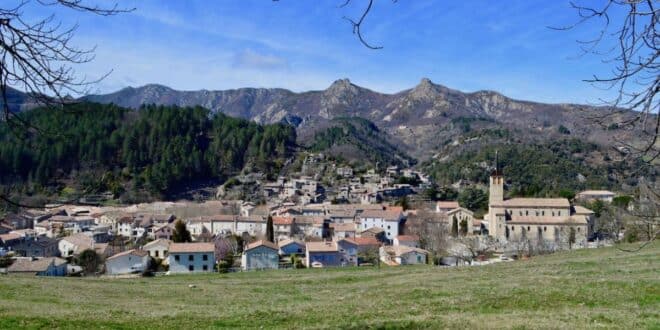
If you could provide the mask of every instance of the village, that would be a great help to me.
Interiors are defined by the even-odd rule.
[[[245,271],[287,268],[310,268],[364,266],[376,267],[427,264],[450,266],[477,265],[513,260],[563,249],[583,248],[605,244],[589,242],[594,236],[594,212],[565,198],[504,198],[505,175],[495,167],[491,172],[488,188],[488,212],[476,218],[474,211],[461,206],[457,200],[425,201],[418,196],[429,183],[429,178],[419,171],[389,167],[381,174],[371,169],[357,177],[350,166],[332,166],[332,171],[337,181],[334,186],[324,186],[317,176],[280,177],[273,182],[250,181],[258,187],[258,202],[219,198],[228,194],[226,184],[218,189],[218,199],[201,202],[158,202],[123,206],[77,205],[49,205],[43,210],[30,209],[6,216],[0,225],[0,255],[5,261],[2,273],[34,274],[47,276],[86,275],[112,276]],[[577,193],[575,200],[609,202],[616,196],[610,191],[592,191]],[[322,161],[322,155],[311,155],[306,158],[302,172]]]

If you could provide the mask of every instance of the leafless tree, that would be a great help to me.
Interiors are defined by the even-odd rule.
[[[623,251],[632,252],[638,251],[650,244],[657,239],[660,234],[660,193],[656,190],[650,189],[646,183],[639,186],[639,193],[638,200],[634,204],[632,209],[627,211],[628,216],[624,224],[627,235],[635,231],[637,239],[644,242],[636,248],[630,249],[618,247]]]
[[[639,132],[640,141],[633,142],[627,137],[618,137],[616,141],[620,150],[624,150],[628,157],[639,159],[648,165],[657,166],[660,155],[660,117],[659,113],[660,103],[656,95],[660,89],[660,36],[658,31],[660,27],[658,2],[651,0],[607,0],[595,7],[591,1],[589,5],[581,5],[571,2],[571,6],[577,11],[579,18],[574,24],[554,29],[566,30],[593,23],[600,24],[600,32],[591,40],[578,40],[582,55],[595,55],[601,57],[604,63],[611,65],[611,74],[604,76],[595,75],[585,81],[607,90],[612,90],[616,93],[613,98],[599,100],[606,108],[591,118],[607,128],[614,124],[619,130]],[[624,12],[622,20],[617,16]]]
[[[436,213],[431,211],[422,204],[418,205],[416,214],[409,217],[406,223],[406,232],[413,234],[418,236],[420,241],[420,247],[431,252],[437,256],[445,254],[447,250],[448,244],[449,232],[447,226],[447,222],[446,215]]]
[[[46,6],[58,6],[82,12],[105,16],[109,16],[132,10],[119,8],[117,3],[107,8],[88,4],[83,0],[20,0],[14,7],[0,8],[0,96],[2,100],[3,116],[6,122],[32,129],[37,129],[22,119],[20,115],[11,111],[9,99],[9,88],[23,89],[35,104],[53,106],[61,106],[72,101],[71,95],[84,95],[92,85],[104,78],[105,76],[95,78],[79,77],[74,67],[94,60],[94,48],[82,49],[73,45],[73,37],[78,25],[66,27],[52,15],[31,22],[24,16],[24,8],[31,3]]]

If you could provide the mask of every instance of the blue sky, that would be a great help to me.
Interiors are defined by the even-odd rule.
[[[25,10],[29,18],[37,18],[53,11],[65,25],[80,24],[74,42],[83,47],[96,46],[96,61],[77,68],[80,74],[95,78],[112,69],[111,75],[98,85],[97,92],[106,93],[125,87],[157,83],[184,90],[254,87],[282,87],[297,91],[324,89],[337,79],[348,78],[356,84],[381,92],[395,92],[412,87],[426,76],[436,83],[464,91],[494,90],[514,98],[556,103],[567,102],[583,103],[594,102],[608,94],[581,80],[610,70],[597,56],[576,57],[580,52],[576,40],[593,38],[598,32],[598,24],[586,25],[571,31],[555,31],[546,27],[567,25],[577,20],[577,14],[565,0],[447,1],[399,0],[396,4],[389,0],[376,0],[373,10],[364,23],[363,34],[372,44],[384,46],[380,51],[364,48],[351,33],[351,27],[341,16],[358,17],[367,0],[355,0],[347,8],[337,8],[341,0],[290,0],[150,1],[118,0],[120,5],[137,8],[134,12],[110,17],[101,17],[75,11],[29,6]],[[583,1],[597,5],[602,1]]]

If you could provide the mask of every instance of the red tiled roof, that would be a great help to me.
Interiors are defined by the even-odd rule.
[[[277,216],[273,216],[272,218],[273,222],[273,225],[289,225],[293,224],[295,218],[291,217]]]

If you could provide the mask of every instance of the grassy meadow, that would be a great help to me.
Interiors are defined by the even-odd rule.
[[[519,328],[603,328],[660,329],[660,242],[635,253],[622,252],[614,248],[569,251],[527,260],[478,267],[444,268],[425,266],[390,268],[367,268],[288,270],[227,274],[186,275],[131,279],[73,278],[45,278],[14,276],[0,276],[0,328],[187,328],[355,328]]]

